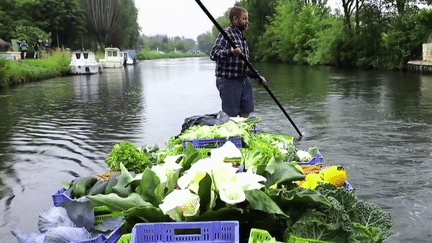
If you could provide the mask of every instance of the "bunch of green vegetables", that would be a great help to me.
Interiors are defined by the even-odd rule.
[[[251,134],[249,137],[249,142],[247,143],[245,148],[241,150],[244,157],[245,165],[245,170],[251,169],[258,174],[262,174],[268,163],[272,160],[293,161],[296,151],[294,143],[293,137],[281,134],[261,133]]]
[[[189,143],[182,154],[174,162],[166,162],[160,166],[165,164],[178,165],[181,169],[163,178],[157,175],[156,167],[146,168],[142,174],[134,176],[120,163],[121,171],[117,178],[117,183],[114,187],[118,189],[108,194],[85,195],[96,205],[103,205],[109,207],[111,211],[121,212],[125,219],[125,223],[131,229],[134,224],[140,222],[173,222],[172,216],[164,215],[162,204],[168,204],[171,199],[173,204],[183,200],[179,198],[169,199],[169,195],[174,191],[180,191],[175,188],[177,184],[181,185],[179,178],[192,172],[192,166],[199,162],[203,164],[203,155]],[[238,220],[246,229],[263,227],[264,223],[269,220],[264,228],[270,231],[279,230],[279,223],[281,219],[288,220],[289,218],[271,198],[266,188],[256,189],[251,188],[245,191],[245,200],[237,203],[233,202],[227,203],[225,199],[217,194],[215,200],[213,192],[218,187],[214,185],[221,182],[216,176],[207,174],[199,180],[199,188],[196,195],[199,199],[196,203],[199,208],[194,214],[181,214],[181,221]],[[304,179],[304,175],[291,164],[280,161],[274,161],[269,164],[264,177],[267,185],[279,184],[293,187],[295,181]],[[308,195],[300,196],[318,203],[323,203],[318,194],[313,192]],[[179,212],[195,207],[187,203],[184,207],[180,206],[174,211]],[[226,177],[225,172],[218,175],[222,178]],[[231,195],[230,199],[237,196]],[[259,214],[261,219],[256,219]],[[245,236],[249,232],[243,232]],[[242,177],[243,172],[238,175]]]
[[[150,151],[145,151],[128,141],[125,141],[119,144],[115,144],[112,149],[112,150],[108,156],[105,161],[108,167],[113,171],[119,171],[121,162],[127,168],[132,171],[142,171],[146,168],[152,166],[152,163],[150,159],[150,154],[149,156]]]
[[[285,238],[292,234],[299,237],[315,239],[332,242],[365,243],[377,243],[381,242],[391,234],[392,221],[390,213],[383,210],[377,205],[359,200],[356,196],[354,192],[328,184],[323,184],[316,187],[316,192],[323,196],[329,203],[326,205],[307,205],[307,207],[297,208],[289,208],[287,213],[293,216],[293,223],[290,228],[286,230]]]
[[[381,242],[390,235],[392,224],[390,214],[374,204],[363,202],[356,197],[355,193],[329,184],[321,184],[313,190],[298,187],[296,182],[304,180],[305,176],[296,166],[295,161],[298,157],[292,136],[264,133],[250,133],[250,124],[233,123],[221,130],[221,125],[213,129],[227,132],[229,127],[233,128],[226,134],[222,132],[217,135],[207,127],[193,126],[180,135],[170,137],[164,149],[147,146],[140,148],[126,142],[114,147],[106,161],[107,165],[113,170],[122,170],[104,183],[113,183],[96,194],[93,188],[99,182],[94,182],[92,187],[80,184],[77,190],[72,182],[69,186],[70,190],[76,190],[78,196],[85,196],[95,204],[109,207],[111,211],[121,212],[127,229],[131,230],[134,224],[144,222],[239,220],[240,224],[240,237],[246,240],[252,227],[267,230],[279,241],[287,241],[291,234],[299,237],[338,242]],[[189,143],[183,148],[182,139],[189,138],[196,139],[200,137],[209,138],[216,136],[230,137],[236,129],[241,134],[245,147],[240,149],[247,172],[232,173],[232,168],[227,168],[224,163],[214,164],[215,158],[209,157]],[[240,187],[236,183],[246,183],[249,180],[253,181]],[[311,152],[318,150],[312,147]]]

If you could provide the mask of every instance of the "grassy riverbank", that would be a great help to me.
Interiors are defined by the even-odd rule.
[[[28,82],[41,80],[55,77],[67,74],[70,70],[69,65],[71,60],[69,53],[63,50],[58,50],[52,52],[47,56],[41,59],[29,59],[17,61],[12,61],[8,60],[0,59],[0,88],[9,87]]]

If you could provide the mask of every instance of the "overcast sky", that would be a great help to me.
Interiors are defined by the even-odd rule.
[[[159,34],[165,34],[169,37],[177,37],[175,36],[190,38],[196,40],[197,36],[211,30],[213,26],[213,24],[198,5],[195,0],[135,0],[135,4],[139,11],[138,16],[138,22],[142,29],[141,33],[149,36],[153,36]],[[219,16],[221,16],[239,0],[200,0],[216,20]],[[340,0],[329,0],[329,5],[333,7],[340,5]]]
[[[197,36],[211,30],[213,24],[201,9],[195,0],[136,0],[135,4],[139,11],[138,18],[138,22],[142,29],[141,33],[149,36],[153,36],[157,34],[165,34],[172,38],[178,36],[196,40]],[[224,12],[233,6],[236,0],[200,0],[203,4],[213,16],[215,19],[220,16],[222,16]]]

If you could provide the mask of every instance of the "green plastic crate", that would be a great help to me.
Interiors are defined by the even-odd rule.
[[[325,241],[313,239],[310,239],[298,237],[292,234],[291,234],[287,243],[334,243],[336,242]]]
[[[103,222],[105,219],[110,218],[114,218],[122,216],[122,212],[114,212],[107,214],[95,215],[95,224],[99,224]]]
[[[109,218],[113,218],[117,217],[122,216],[122,212],[112,212],[108,207],[104,206],[96,206],[95,208],[94,206],[95,220],[95,224],[99,224],[103,222],[105,219]]]
[[[263,243],[270,242],[273,238],[268,231],[260,229],[254,228],[252,228],[250,232],[248,243]],[[273,242],[280,243],[280,242],[274,240]]]
[[[233,164],[237,163],[238,164],[242,164],[244,161],[243,157],[232,158],[228,158],[228,157],[224,159],[225,162],[229,162]],[[210,156],[211,150],[212,149],[200,148],[198,150],[200,154],[201,154],[207,157]]]
[[[130,243],[131,241],[131,233],[127,233],[129,234],[123,234],[119,239],[117,242],[118,243]]]

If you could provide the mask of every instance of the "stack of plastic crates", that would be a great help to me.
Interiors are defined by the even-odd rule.
[[[239,221],[207,221],[205,222],[181,222],[173,223],[169,222],[153,223],[138,223],[133,227],[131,237],[131,243],[163,242],[166,243],[196,243],[200,242],[219,243],[239,243]]]

